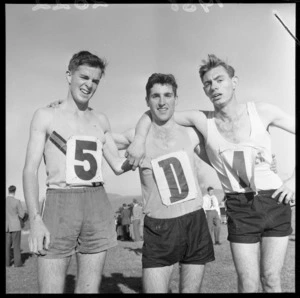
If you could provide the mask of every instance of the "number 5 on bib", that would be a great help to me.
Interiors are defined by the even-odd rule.
[[[67,143],[66,162],[66,180],[67,184],[74,185],[90,185],[95,182],[101,182],[103,181],[101,169],[102,153],[102,143],[96,137],[90,136],[73,136],[68,139]]]
[[[195,182],[194,175],[193,171],[191,167],[188,155],[185,151],[178,151],[156,158],[151,161],[153,171],[157,185],[163,204],[168,206],[184,202],[190,200],[195,199],[198,194]]]

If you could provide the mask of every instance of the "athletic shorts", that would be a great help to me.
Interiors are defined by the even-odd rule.
[[[213,244],[203,209],[201,209],[179,217],[167,219],[162,219],[152,218],[146,215],[144,219],[144,244],[142,250],[142,268],[151,268],[169,266],[179,262],[183,264],[195,264],[202,265],[215,260]]]
[[[102,252],[117,245],[117,235],[116,235],[113,211],[105,190],[103,186],[97,187],[78,188],[68,189],[47,189],[46,198],[42,215],[44,223],[50,232],[50,245],[46,255],[40,257],[49,258],[62,258],[70,256],[77,252],[85,254],[90,254]]]
[[[278,203],[279,194],[275,199],[270,196],[277,190],[260,190],[256,196],[254,192],[250,193],[238,194],[231,193],[226,195],[226,200],[228,235],[227,239],[231,242],[244,243],[256,243],[260,241],[262,237],[281,237],[290,235],[292,233],[291,220],[291,208],[289,204]]]

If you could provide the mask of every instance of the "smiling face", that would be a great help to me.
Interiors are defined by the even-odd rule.
[[[161,124],[165,123],[172,118],[173,114],[174,116],[175,105],[177,98],[174,94],[173,87],[169,84],[160,84],[156,83],[150,90],[149,96],[147,98],[147,105],[149,106],[153,119],[156,123]]]
[[[76,70],[72,72],[68,71],[67,74],[67,79],[69,83],[69,90],[72,97],[75,102],[80,105],[86,105],[94,94],[97,88],[99,83],[102,76],[102,70],[99,68],[91,67],[87,65],[80,65]]]
[[[230,102],[233,97],[235,88],[237,84],[237,79],[235,76],[231,78],[223,66],[218,66],[213,68],[205,73],[202,80],[203,85],[203,89],[206,95],[208,96],[215,107],[221,107],[225,105]]]

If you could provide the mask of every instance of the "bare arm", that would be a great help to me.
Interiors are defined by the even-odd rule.
[[[127,160],[126,158],[120,156],[119,153],[117,145],[115,143],[111,133],[110,124],[106,116],[105,115],[101,115],[100,117],[101,125],[104,131],[105,135],[105,142],[103,146],[103,154],[105,158],[109,165],[116,175],[119,175],[129,170],[131,170],[131,166]]]
[[[150,111],[146,111],[140,119],[137,124],[134,139],[132,143],[128,148],[126,154],[127,160],[128,158],[129,163],[133,165],[132,169],[134,170],[141,162],[145,155],[145,143],[146,137],[149,131],[151,123],[151,115]],[[205,136],[206,136],[206,117],[204,113],[200,111],[196,110],[189,110],[191,111],[174,112],[175,121],[179,124],[185,126],[195,126],[197,130]]]
[[[291,133],[295,134],[295,117],[288,114],[283,111],[277,107],[273,105],[265,103],[256,103],[257,109],[260,116],[264,124],[266,125],[267,129],[270,127],[276,127],[284,130]],[[283,185],[274,192],[272,196],[274,198],[280,194],[278,201],[280,203],[289,203],[294,204],[295,200],[295,172],[294,170],[290,178],[284,181]]]
[[[135,133],[135,129],[133,128],[131,129],[124,131],[126,132],[120,133],[111,132],[112,137],[117,146],[119,150],[123,150],[128,148],[128,147],[132,142],[134,138]]]
[[[151,125],[151,119],[152,119],[150,111],[146,111],[142,116],[138,122],[136,126],[134,139],[130,145],[127,149],[125,155],[127,159],[132,166],[132,170],[135,170],[143,159],[145,155],[145,141]]]
[[[295,134],[295,117],[286,113],[276,106],[267,103],[259,102],[260,103],[256,103],[257,109],[260,116],[262,120],[265,124],[267,128],[272,127],[276,127],[284,130],[291,133]]]
[[[45,111],[45,109],[40,109],[35,112],[31,123],[29,140],[27,149],[25,165],[23,171],[23,181],[24,195],[28,210],[30,222],[30,232],[29,245],[31,252],[43,254],[43,244],[45,238],[45,248],[47,249],[50,242],[50,235],[42,220],[39,210],[39,198],[38,171],[41,161],[43,153],[47,130],[47,119],[49,119],[49,112]]]
[[[202,134],[194,127],[192,127],[189,131],[194,144],[196,144],[196,146],[194,150],[196,154],[199,158],[210,166],[212,166],[207,155],[205,147],[204,139]]]

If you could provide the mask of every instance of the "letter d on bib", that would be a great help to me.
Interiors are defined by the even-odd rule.
[[[197,195],[197,191],[196,187],[193,173],[187,153],[184,151],[178,151],[156,158],[151,161],[153,169],[153,171],[162,201],[162,203],[168,206],[171,205],[184,202],[188,200],[195,199]]]

